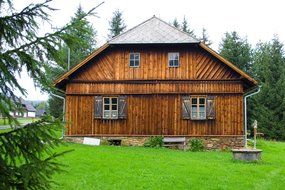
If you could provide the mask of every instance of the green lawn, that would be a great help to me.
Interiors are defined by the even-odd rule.
[[[236,162],[232,160],[232,154],[228,152],[186,152],[174,150],[137,147],[125,147],[103,146],[96,147],[78,144],[69,144],[65,147],[61,147],[60,150],[73,149],[76,150],[59,159],[60,162],[67,165],[66,172],[55,175],[54,179],[58,184],[54,189],[82,190],[97,189],[275,189],[285,189],[285,143],[275,142],[259,141],[259,147],[264,150],[263,157],[263,161],[256,163],[250,163]]]
[[[18,120],[20,124],[25,124],[38,120],[38,118],[20,118],[16,119]],[[3,125],[8,125],[8,119],[5,119],[5,120],[2,118],[0,118],[0,126]]]
[[[0,134],[3,133],[5,133],[11,131],[11,129],[0,129]]]

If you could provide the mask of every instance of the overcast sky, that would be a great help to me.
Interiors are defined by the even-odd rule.
[[[200,36],[203,26],[207,29],[210,39],[213,43],[211,47],[217,51],[222,38],[225,32],[230,31],[237,31],[243,37],[247,37],[249,42],[254,45],[259,41],[268,41],[272,39],[274,34],[278,35],[280,40],[285,43],[285,23],[284,25],[285,13],[284,8],[285,2],[281,0],[241,0],[237,1],[223,0],[170,0],[105,0],[103,4],[96,10],[98,17],[90,17],[89,20],[96,29],[98,34],[96,38],[99,46],[106,42],[108,34],[108,22],[112,16],[114,10],[119,9],[123,11],[123,16],[128,29],[131,28],[155,15],[163,20],[168,22],[173,21],[175,17],[181,22],[184,16],[189,22],[191,28],[195,30],[196,35]],[[81,4],[84,10],[87,11],[101,2],[97,0],[54,0],[51,4],[51,6],[60,10],[52,13],[51,19],[54,27],[61,27],[67,23],[74,14],[79,4]],[[46,100],[48,96],[42,94],[37,90],[34,89],[33,82],[29,79],[27,75],[23,74],[21,81],[22,85],[28,90],[28,95],[25,99],[34,100]],[[26,0],[15,0],[14,4],[18,10],[29,4],[36,1]],[[50,25],[43,27],[42,31],[47,31],[51,29]]]

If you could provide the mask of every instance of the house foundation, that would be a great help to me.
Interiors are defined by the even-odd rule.
[[[210,136],[212,137],[186,137],[187,145],[188,147],[189,145],[189,140],[194,139],[199,139],[203,141],[204,146],[206,150],[224,150],[231,149],[235,148],[238,149],[243,147],[243,140],[244,140],[242,136],[234,136],[236,137],[228,136],[222,136],[224,137],[216,136],[214,137]],[[101,140],[101,144],[105,145],[112,144],[113,141],[120,142],[120,145],[125,146],[143,146],[146,141],[147,141],[149,137],[144,136],[146,137],[93,137]],[[84,137],[76,137],[66,136],[65,135],[64,140],[68,142],[79,143],[83,143],[83,141]]]

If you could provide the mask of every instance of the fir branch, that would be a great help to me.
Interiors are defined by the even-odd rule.
[[[49,15],[47,11],[55,11],[47,4],[52,0],[47,0],[42,3],[29,5],[20,12],[15,14],[10,0],[0,1],[1,8],[5,2],[8,2],[11,14],[0,18],[0,114],[9,120],[9,124],[12,128],[11,131],[0,134],[0,189],[50,189],[51,175],[61,170],[60,165],[54,159],[66,152],[54,153],[54,149],[63,143],[57,138],[55,132],[56,128],[63,127],[59,119],[54,120],[50,117],[46,117],[40,120],[21,127],[15,127],[19,125],[17,119],[12,117],[9,112],[21,110],[21,104],[14,92],[18,89],[24,96],[26,92],[25,89],[21,87],[16,78],[16,73],[20,74],[23,69],[26,69],[29,75],[34,81],[36,86],[40,86],[42,90],[52,89],[49,77],[44,74],[49,68],[49,62],[57,59],[59,48],[64,41],[68,45],[74,42],[73,36],[66,31],[69,29],[79,27],[82,19],[94,14],[95,9],[100,6],[103,2],[75,19],[69,24],[54,32],[41,36],[37,36],[38,26],[36,19],[43,19],[48,22]]]

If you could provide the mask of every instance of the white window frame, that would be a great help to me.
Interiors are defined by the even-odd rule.
[[[118,119],[118,97],[103,97],[103,119]],[[105,99],[109,99],[109,103],[107,104],[105,103]],[[113,103],[112,100],[115,99],[117,100],[116,103]],[[109,109],[107,110],[106,111],[105,106],[109,106]],[[115,106],[115,104],[117,109],[114,109],[113,111],[113,106]],[[108,117],[107,115],[108,112]]]
[[[171,67],[175,68],[180,66],[180,57],[179,52],[169,52],[168,55],[168,66]],[[177,61],[178,64],[176,65],[171,65],[170,62],[172,61]],[[177,54],[177,58],[176,60],[176,56]]]
[[[206,103],[206,97],[202,96],[193,96],[195,97],[191,97],[191,119],[194,120],[206,120],[207,117],[206,113],[207,115],[206,106],[207,106]],[[196,107],[196,117],[194,117],[193,106],[195,105]],[[200,104],[200,99],[204,99],[204,104]],[[192,102],[193,99],[197,99],[197,100],[196,104],[193,104],[193,100]],[[201,107],[204,107],[204,111],[202,112],[200,110]],[[204,117],[201,117],[201,112],[202,114],[203,112]]]
[[[136,52],[131,52],[129,55],[129,67],[136,68],[138,68],[140,65],[140,53]],[[138,65],[136,65],[136,61],[138,61]],[[131,65],[131,62],[135,63],[133,64],[135,65]],[[131,55],[133,55],[133,58],[131,58]],[[138,54],[138,58],[136,58],[137,56]]]

